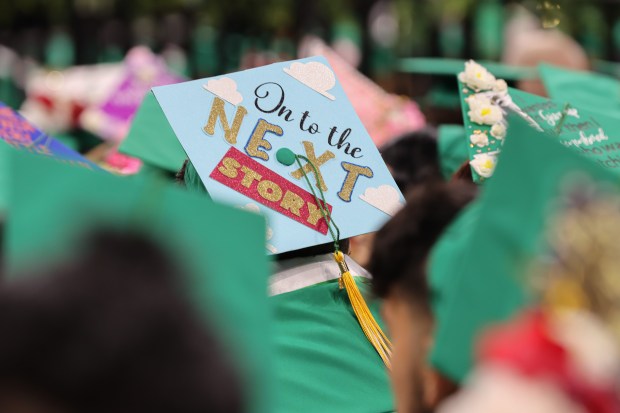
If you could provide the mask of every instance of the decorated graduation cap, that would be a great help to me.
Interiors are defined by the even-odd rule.
[[[527,121],[531,128],[550,133],[562,144],[585,156],[591,157],[602,166],[613,170],[617,170],[619,160],[616,155],[620,141],[620,130],[616,119],[599,112],[594,108],[585,109],[574,105],[570,102],[560,103],[515,89],[508,88],[505,81],[497,78],[484,67],[470,60],[465,66],[465,70],[459,74],[459,81],[464,124],[469,148],[470,165],[475,182],[482,182],[492,176],[505,141],[516,136],[511,130],[506,118],[507,113],[514,112]]]
[[[268,219],[267,251],[274,254],[330,243],[334,244],[335,258],[342,272],[342,283],[346,288],[362,327],[387,365],[389,357],[389,342],[370,313],[348,269],[339,245],[339,240],[376,230],[399,209],[404,200],[377,149],[352,107],[328,62],[322,56],[280,63],[218,77],[153,88],[153,94],[212,199],[261,213]]]
[[[605,75],[592,72],[575,71],[545,64],[541,64],[539,68],[540,75],[550,98],[558,102],[568,102],[578,107],[595,111],[610,117],[620,118],[620,82],[616,79]]]
[[[18,150],[32,153],[52,158],[58,161],[79,166],[90,169],[100,169],[99,167],[85,158],[77,152],[69,148],[50,136],[38,129],[11,108],[0,102],[0,141],[7,146],[13,147]]]
[[[97,105],[89,108],[80,115],[80,123],[83,128],[99,136],[103,139],[118,142],[125,138],[132,119],[143,98],[149,91],[151,87],[179,82],[184,80],[170,71],[162,58],[154,54],[147,47],[139,46],[130,50],[123,63],[123,74],[118,83],[108,92],[108,96]]]
[[[39,130],[11,108],[0,102],[0,218],[5,214],[7,207],[7,187],[11,176],[7,166],[8,153],[14,150],[31,153],[38,156],[50,158],[60,162],[92,170],[101,170],[98,166],[85,158],[77,152]]]
[[[168,251],[187,276],[183,281],[190,299],[218,330],[223,342],[235,357],[249,392],[249,404],[254,412],[272,412],[270,321],[267,294],[268,264],[264,251],[264,219],[254,214],[218,204],[160,180],[122,178],[108,174],[91,173],[27,154],[10,152],[10,172],[19,178],[11,181],[9,196],[10,215],[7,220],[5,244],[5,260],[10,280],[30,272],[33,264],[45,268],[49,263],[63,261],[78,252],[83,238],[92,230],[111,228],[118,231],[137,231],[150,237]]]
[[[462,382],[471,369],[477,336],[489,326],[509,318],[531,301],[533,291],[527,286],[536,283],[531,275],[533,262],[549,250],[545,247],[544,232],[550,218],[562,211],[561,195],[580,183],[587,183],[580,188],[587,194],[598,184],[617,192],[617,177],[594,162],[564,147],[553,133],[533,129],[525,120],[514,114],[508,118],[509,125],[519,139],[507,139],[495,177],[489,181],[479,200],[480,204],[475,222],[466,228],[468,235],[456,240],[452,245],[460,244],[457,249],[460,266],[456,276],[448,283],[442,283],[443,288],[450,288],[440,310],[430,361],[444,374],[457,382]],[[436,246],[435,254],[441,254],[441,239]]]
[[[212,198],[241,207],[248,206],[259,211],[266,216],[273,235],[269,241],[272,253],[281,253],[334,241],[330,231],[334,223],[340,229],[340,239],[374,231],[393,214],[404,201],[378,151],[359,120],[332,70],[324,58],[317,57],[281,63],[219,77],[154,88],[153,92],[169,123]],[[326,210],[329,216],[327,221],[323,215]]]
[[[302,40],[299,49],[299,57],[308,57],[318,55],[324,56],[332,67],[346,94],[375,144],[379,147],[406,133],[421,129],[426,125],[425,119],[416,103],[406,97],[390,94],[383,89],[352,66],[335,51],[319,38],[314,36],[308,36]]]

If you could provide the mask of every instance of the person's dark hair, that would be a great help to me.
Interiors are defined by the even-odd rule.
[[[473,178],[471,168],[471,167],[468,160],[461,165],[457,171],[455,171],[451,178],[452,181],[462,181],[473,182]]]
[[[63,407],[61,411],[99,413],[161,413],[242,412],[244,405],[240,382],[236,372],[215,336],[181,291],[178,270],[161,248],[141,235],[97,232],[80,258],[37,275],[0,285],[0,406],[13,402],[17,394],[30,399],[41,399],[44,405]]]
[[[314,246],[279,254],[275,256],[277,261],[282,261],[295,258],[303,258],[326,254],[334,252],[334,244],[332,243],[323,244]],[[348,254],[350,247],[349,239],[344,239],[339,241],[339,248],[343,253]]]
[[[373,277],[372,283],[374,292],[377,296],[385,298],[396,288],[409,296],[425,310],[429,310],[428,293],[428,286],[426,278],[426,259],[434,244],[442,233],[463,207],[475,198],[477,187],[471,183],[459,181],[446,183],[442,182],[427,183],[414,187],[407,195],[407,204],[377,233],[370,261],[369,270]]]
[[[179,169],[175,175],[175,182],[181,186],[185,186],[185,176],[189,161],[189,159],[186,159],[183,164],[181,168],[182,169]]]
[[[437,138],[437,131],[433,128],[428,127],[424,129],[404,135],[399,138],[380,148],[383,159],[390,168],[393,176],[399,188],[404,192],[410,187],[417,184],[428,181],[442,180],[441,169],[439,161]]]
[[[5,230],[5,226],[3,217],[0,217],[0,282],[3,280],[4,276],[4,257],[5,249],[4,244]]]

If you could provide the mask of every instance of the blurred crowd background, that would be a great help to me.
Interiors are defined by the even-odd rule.
[[[294,58],[300,38],[308,34],[316,34],[332,44],[341,55],[392,92],[405,93],[407,85],[395,80],[400,71],[399,58],[422,56],[498,60],[502,58],[505,24],[514,5],[519,4],[540,17],[545,26],[558,27],[577,40],[603,71],[615,71],[615,66],[604,63],[620,58],[620,11],[616,0],[551,0],[547,1],[467,0],[318,0],[314,1],[272,0],[257,2],[249,0],[144,0],[132,1],[110,0],[5,0],[0,3],[0,43],[14,51],[23,62],[18,67],[39,65],[62,70],[68,66],[120,61],[132,46],[145,45],[164,55],[173,69],[186,76],[197,78],[233,71],[241,67],[256,66],[273,61]],[[18,87],[24,88],[22,76],[28,72],[12,67]],[[0,100],[10,101],[8,92],[2,88]],[[6,77],[11,68],[1,67],[0,75]]]
[[[493,66],[492,87],[509,85],[545,97],[544,85],[530,74],[541,61],[568,69],[590,70],[620,79],[620,0],[0,0],[0,100],[44,132],[12,146],[42,155],[57,155],[45,142],[48,133],[98,166],[122,175],[160,176],[165,180],[137,180],[124,188],[106,177],[80,181],[81,171],[65,176],[58,165],[36,168],[36,161],[27,161],[0,179],[19,181],[6,227],[13,232],[10,248],[5,248],[25,262],[32,260],[33,250],[50,251],[66,242],[55,234],[82,223],[80,214],[89,215],[88,202],[120,210],[110,221],[130,222],[140,215],[145,229],[155,227],[157,236],[148,242],[134,234],[96,233],[86,245],[85,258],[68,269],[46,268],[59,287],[51,295],[27,281],[3,292],[0,287],[0,305],[3,297],[18,297],[0,310],[0,372],[7,371],[28,383],[30,373],[55,392],[59,372],[69,377],[59,395],[77,406],[91,406],[94,401],[83,398],[86,389],[98,389],[94,403],[107,403],[102,411],[119,411],[118,406],[135,404],[144,410],[127,411],[242,411],[241,397],[250,404],[268,406],[272,363],[283,371],[291,370],[288,357],[297,361],[303,386],[277,395],[288,403],[297,403],[295,391],[307,398],[299,402],[312,412],[312,403],[328,402],[334,387],[318,368],[314,381],[303,374],[321,363],[312,348],[296,349],[278,362],[271,361],[271,318],[282,324],[299,320],[299,330],[275,329],[280,353],[288,340],[297,344],[312,343],[300,337],[312,332],[303,322],[325,327],[312,310],[302,317],[294,305],[302,301],[291,295],[269,304],[263,295],[268,274],[272,269],[263,253],[264,221],[183,193],[193,181],[203,196],[207,192],[176,139],[166,141],[166,132],[156,123],[160,108],[148,92],[154,86],[199,79],[323,53],[329,61],[354,108],[404,194],[408,187],[424,183],[439,189],[413,195],[410,209],[392,224],[394,232],[416,228],[417,222],[432,222],[438,236],[476,192],[464,191],[460,200],[457,187],[439,185],[442,179],[458,181],[469,190],[472,176],[456,75],[469,58]],[[618,406],[617,371],[620,371],[620,354],[616,346],[589,347],[588,333],[582,345],[596,367],[612,372],[603,384],[612,383],[608,393],[599,394],[596,386],[577,389],[588,403],[591,393],[612,407],[609,410],[590,408],[582,411],[609,413]],[[344,348],[351,360],[341,368],[327,358],[333,370],[361,380],[372,390],[351,384],[349,389],[377,402],[391,403],[385,370],[377,360],[368,357],[371,372],[379,377],[377,385],[356,371],[355,349]],[[80,360],[63,351],[67,361],[54,354],[40,353],[40,360],[29,355],[38,354],[38,343],[48,343],[56,331],[68,332],[68,338],[59,335],[53,349],[89,344],[97,353],[85,353],[84,359],[93,362],[92,371],[98,381],[100,376],[119,386],[113,388],[119,398],[109,397],[105,383],[83,381]],[[523,336],[498,334],[489,359],[505,355],[504,348],[515,347],[515,354],[528,346],[514,346],[520,340],[533,346],[548,344],[539,314],[524,318]],[[529,158],[514,160],[513,176],[530,177],[521,170],[561,165],[566,155],[554,148],[521,153],[538,154],[538,164]],[[368,268],[375,243],[373,233],[350,238],[351,255],[362,267]],[[187,262],[190,282],[179,287],[171,276],[179,271],[152,242],[167,239],[173,256]],[[604,93],[594,92],[594,103],[584,106],[597,112],[608,109],[617,116],[617,92],[603,86]],[[409,237],[398,248],[385,244],[386,262],[399,263],[419,258],[426,266],[426,255],[412,258]],[[476,287],[486,283],[467,281],[475,293],[485,294],[492,311],[504,292],[518,291],[509,283],[487,291]],[[465,291],[463,311],[457,305],[453,331],[465,331],[461,322],[473,313]],[[3,392],[0,375],[0,407],[28,401],[13,389]],[[353,320],[347,301],[329,292],[330,302],[347,322]],[[532,193],[540,195],[552,192],[542,185],[515,189],[516,197],[529,202]],[[435,127],[454,127],[454,147],[442,146]],[[579,283],[560,285],[558,297],[582,298]],[[131,133],[142,139],[143,157],[122,145]],[[2,335],[2,314],[19,314],[31,306],[32,317],[4,321],[10,333]],[[435,241],[426,230],[413,230],[427,255]],[[191,303],[214,303],[195,314],[180,290],[191,290]],[[397,290],[407,274],[397,267],[387,275]],[[465,345],[450,338],[444,354],[455,354],[454,347],[469,351],[473,337]],[[95,267],[92,283],[73,289],[81,274]],[[331,387],[326,391],[317,385],[316,394],[329,394],[323,401],[305,389],[306,381]],[[221,344],[200,323],[205,316],[223,338]],[[547,200],[536,199],[527,208],[531,215],[544,210]],[[231,372],[240,366],[249,377],[248,383],[239,383]],[[364,397],[336,394],[343,403],[365,403]],[[427,301],[423,321],[432,325],[435,310]],[[434,376],[452,394],[462,378],[453,382]],[[459,268],[441,268],[451,275],[463,270],[452,257],[444,262]],[[361,347],[376,356],[356,325],[349,323],[362,338]],[[566,323],[571,334],[590,325]],[[526,251],[533,243],[525,235],[518,246]],[[425,355],[427,350],[408,346],[409,354]],[[32,372],[13,360],[31,360]],[[168,210],[152,200],[167,197]],[[118,320],[126,330],[99,320]],[[240,358],[229,365],[221,353]],[[206,217],[198,224],[193,218],[199,210]],[[151,301],[148,288],[162,292]],[[239,251],[249,250],[250,258],[239,259]],[[232,232],[224,223],[240,220]],[[546,352],[534,364],[545,367]],[[442,214],[443,224],[436,223],[432,214]],[[189,406],[186,410],[177,410],[180,399]],[[460,411],[511,411],[492,408]],[[514,393],[517,400],[537,400]],[[175,187],[164,186],[176,176]],[[339,347],[328,343],[325,353]],[[522,227],[511,232],[516,237],[521,235]],[[564,357],[559,345],[551,349]],[[0,225],[6,216],[0,207]],[[616,250],[609,254],[615,266]],[[108,357],[123,363],[105,363]],[[151,360],[161,360],[162,365],[151,365]],[[212,393],[203,393],[204,382]],[[419,320],[405,325],[419,327]],[[0,110],[15,115],[1,104]],[[195,347],[197,341],[209,352]],[[90,297],[103,297],[101,304]],[[537,411],[567,412],[566,409]],[[151,330],[133,326],[154,326]],[[85,338],[71,332],[85,332]],[[178,380],[184,373],[187,383]]]

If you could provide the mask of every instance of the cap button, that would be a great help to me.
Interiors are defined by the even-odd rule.
[[[295,162],[296,156],[290,149],[286,148],[282,148],[277,151],[276,156],[276,160],[277,158],[278,162],[286,166],[291,166]]]

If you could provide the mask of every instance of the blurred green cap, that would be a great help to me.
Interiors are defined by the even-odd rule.
[[[561,102],[569,103],[574,106],[620,119],[620,81],[608,76],[592,72],[574,71],[545,64],[541,64],[539,69],[544,85],[551,99]]]
[[[150,165],[172,172],[178,171],[187,157],[184,150],[167,120],[153,93],[149,92],[145,96],[133,120],[129,133],[118,148],[120,152],[140,159]]]
[[[469,153],[465,128],[460,125],[441,125],[438,129],[438,145],[439,159],[442,175],[448,181],[451,177],[464,163],[469,161]]]
[[[8,201],[11,212],[7,220],[5,244],[6,260],[9,281],[35,266],[40,268],[59,260],[70,258],[80,251],[80,242],[91,230],[105,228],[141,231],[166,248],[187,274],[187,293],[204,316],[217,327],[223,341],[238,361],[250,390],[249,401],[254,411],[266,413],[271,411],[272,388],[270,318],[267,295],[268,263],[265,253],[265,222],[260,216],[216,203],[161,180],[124,178],[69,166],[40,157],[11,150],[9,160],[11,176]]]
[[[457,59],[433,58],[406,58],[400,60],[398,67],[400,71],[406,73],[423,74],[447,76],[455,76],[462,72],[467,60]],[[539,77],[537,68],[512,66],[490,61],[480,61],[478,62],[497,77],[509,81],[515,81],[529,79],[535,79]]]
[[[431,293],[431,301],[434,319],[440,324],[445,318],[446,309],[451,301],[449,295],[455,293],[453,286],[460,276],[460,269],[471,238],[471,234],[477,222],[480,211],[480,203],[475,201],[463,210],[438,239],[429,256],[429,282]]]
[[[420,99],[424,103],[436,108],[447,109],[458,109],[460,105],[459,92],[454,78],[463,70],[466,60],[458,59],[418,57],[401,59],[398,63],[397,68],[400,72],[420,76],[431,76],[429,88]],[[496,76],[510,82],[528,79],[535,79],[539,77],[537,68],[512,66],[490,61],[480,61],[480,63]],[[416,83],[417,88],[430,81],[427,80]]]
[[[463,382],[473,365],[477,336],[489,326],[506,320],[525,306],[531,298],[525,286],[525,279],[533,260],[538,256],[547,217],[557,198],[563,185],[578,172],[597,182],[617,182],[617,178],[590,160],[564,147],[549,133],[536,131],[518,116],[510,115],[508,120],[511,133],[519,138],[507,139],[493,179],[488,182],[478,201],[480,205],[468,209],[439,242],[433,252],[431,264],[431,284],[443,293],[434,299],[438,317],[430,359],[432,364],[443,374],[458,383]],[[454,260],[453,265],[440,262]]]

